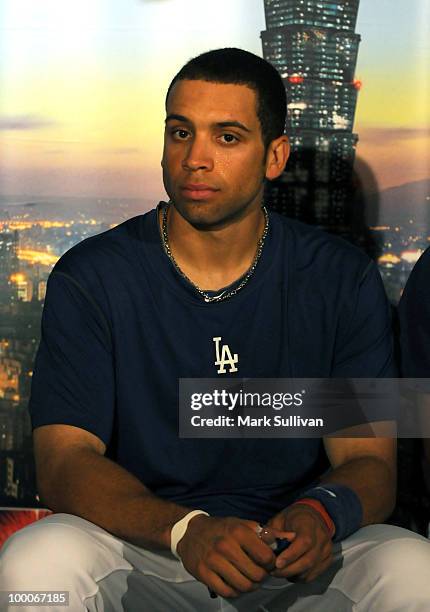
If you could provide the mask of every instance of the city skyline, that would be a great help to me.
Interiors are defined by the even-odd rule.
[[[260,33],[265,27],[263,0],[221,0],[217,3],[189,1],[186,13],[180,0],[125,0],[120,9],[112,0],[96,0],[89,8],[84,0],[78,0],[66,10],[53,0],[46,0],[36,5],[28,0],[0,0],[0,85],[2,92],[0,103],[0,194],[7,194],[157,198],[163,195],[160,165],[164,111],[164,93],[172,76],[189,57],[210,48],[225,46],[239,46],[262,56]],[[362,37],[356,76],[363,84],[359,94],[354,131],[359,133],[357,157],[371,167],[380,189],[427,178],[429,165],[427,56],[428,2],[421,0],[406,9],[400,0],[382,0],[376,5],[368,0],[361,0],[356,30]],[[242,16],[246,10],[247,22],[244,27]]]

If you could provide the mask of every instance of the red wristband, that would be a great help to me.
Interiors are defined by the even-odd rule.
[[[319,513],[324,522],[325,525],[331,538],[333,538],[336,530],[335,525],[333,521],[324,506],[321,502],[315,499],[311,498],[303,498],[293,503],[292,506],[300,504],[309,506]]]

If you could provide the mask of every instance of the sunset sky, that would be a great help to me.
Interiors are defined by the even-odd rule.
[[[263,0],[75,0],[0,0],[0,194],[158,198],[163,196],[160,168],[164,113],[164,95],[171,78],[187,59],[208,49],[235,45],[262,56],[260,33],[265,27]],[[358,156],[370,165],[376,176],[380,189],[428,177],[430,160],[429,129],[429,32],[430,17],[428,0],[361,0],[357,30],[362,36],[357,73],[362,82],[354,130],[359,134]]]

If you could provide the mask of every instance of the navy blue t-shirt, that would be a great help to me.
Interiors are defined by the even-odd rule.
[[[264,522],[291,502],[300,490],[312,484],[328,466],[321,439],[179,439],[178,434],[178,378],[192,378],[361,377],[394,376],[389,308],[378,271],[366,255],[342,240],[271,212],[269,232],[255,273],[241,291],[223,302],[207,303],[173,266],[162,247],[156,209],[77,244],[60,258],[49,277],[42,322],[42,336],[35,364],[29,408],[34,428],[48,424],[68,424],[93,432],[107,445],[107,455],[131,472],[158,496],[220,516],[232,515]],[[221,337],[233,354],[238,354],[237,373],[218,374],[213,337]]]

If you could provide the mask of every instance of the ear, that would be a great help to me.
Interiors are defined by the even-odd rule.
[[[277,178],[282,174],[288,159],[290,152],[290,147],[288,138],[286,135],[282,135],[270,143],[267,153],[266,160],[266,171],[265,175],[268,180],[273,180]]]

